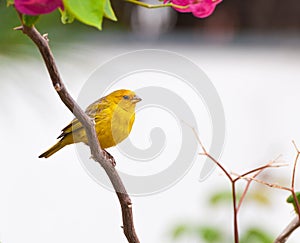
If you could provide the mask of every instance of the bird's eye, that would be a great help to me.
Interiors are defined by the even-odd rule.
[[[131,98],[127,95],[125,95],[122,97],[126,100],[129,100]]]

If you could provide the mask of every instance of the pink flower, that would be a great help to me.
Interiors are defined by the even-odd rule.
[[[181,6],[186,6],[188,7],[183,9],[174,7],[175,10],[179,12],[192,12],[194,16],[199,18],[203,18],[207,17],[211,15],[215,9],[216,5],[220,3],[223,0],[164,0],[164,3],[172,2],[170,3]]]
[[[191,11],[195,17],[202,18],[203,18],[207,17],[211,15],[215,9],[216,5],[220,3],[223,0],[214,0],[216,1],[210,0],[199,0],[194,1],[192,0],[190,6]]]
[[[63,9],[63,5],[62,0],[15,0],[14,3],[17,10],[21,13],[29,15],[35,15],[46,14],[51,12],[58,8],[59,8]]]
[[[190,4],[190,0],[172,0],[171,2],[174,4],[181,6],[189,6]],[[179,12],[191,12],[191,11],[190,7],[185,8],[183,9],[174,7],[175,10]]]

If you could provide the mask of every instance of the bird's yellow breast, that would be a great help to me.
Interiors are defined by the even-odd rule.
[[[108,148],[117,144],[121,142],[126,138],[127,138],[131,131],[134,122],[135,116],[134,110],[132,111],[127,111],[123,109],[116,105],[115,107],[109,107],[110,111],[105,112],[101,112],[100,114],[95,117],[95,126],[96,132],[102,149],[103,148]],[[106,116],[107,112],[111,114],[110,116]]]

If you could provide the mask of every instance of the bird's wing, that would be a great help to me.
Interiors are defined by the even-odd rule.
[[[107,104],[106,100],[103,98],[97,100],[86,108],[85,113],[90,117],[93,119],[95,119],[96,115],[100,113]],[[74,132],[83,128],[82,124],[79,122],[77,118],[74,118],[66,127],[62,129],[62,133],[58,136],[58,139],[63,137],[70,133]]]
[[[56,138],[58,139],[66,136],[66,135],[82,128],[82,124],[77,120],[79,119],[74,118],[67,126],[63,128],[61,134]]]

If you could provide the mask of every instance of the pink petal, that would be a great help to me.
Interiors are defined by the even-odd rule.
[[[33,15],[37,15],[50,13],[58,8],[62,8],[63,10],[63,5],[62,0],[15,0],[14,2],[16,9],[20,12],[24,14]]]
[[[202,0],[195,2],[194,0],[190,0],[190,7],[191,11],[195,17],[202,18],[203,18],[207,17],[211,15],[215,9],[216,5],[220,3],[223,0]]]

